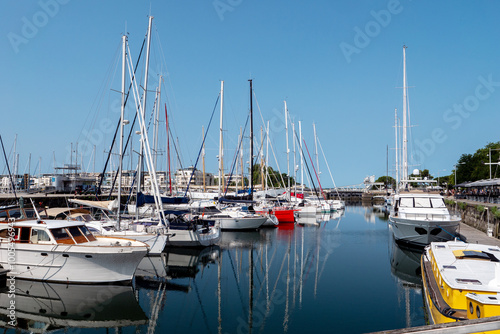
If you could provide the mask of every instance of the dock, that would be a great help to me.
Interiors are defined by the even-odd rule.
[[[471,243],[478,244],[483,244],[495,246],[500,246],[500,239],[495,238],[489,236],[483,232],[476,229],[462,222],[461,221],[459,228],[459,232],[462,237],[461,239],[466,242]]]
[[[482,332],[484,331],[497,330],[500,328],[500,316],[461,321],[452,323],[439,324],[413,327],[375,332],[368,334],[401,334],[405,333],[432,334],[436,333],[445,334],[454,334]],[[459,229],[459,233],[462,240],[471,243],[477,243],[500,247],[500,239],[488,236],[487,234],[461,222]]]

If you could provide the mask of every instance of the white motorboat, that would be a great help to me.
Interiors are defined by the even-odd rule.
[[[11,270],[10,275],[19,278],[54,282],[77,283],[89,283],[130,282],[138,265],[147,252],[148,247],[145,243],[129,239],[94,236],[82,222],[61,220],[27,220],[0,224],[0,266]]]
[[[461,217],[457,214],[450,213],[444,201],[444,197],[438,194],[422,193],[407,193],[394,196],[394,204],[389,216],[390,225],[397,243],[405,243],[419,247],[424,247],[432,242],[453,240],[456,237]]]

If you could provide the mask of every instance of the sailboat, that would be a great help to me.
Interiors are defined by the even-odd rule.
[[[220,119],[219,140],[219,206],[220,212],[216,213],[212,213],[202,217],[203,221],[207,222],[213,226],[218,226],[223,230],[254,230],[262,226],[267,221],[267,217],[256,214],[250,210],[242,210],[240,206],[222,208],[221,204],[226,201],[223,197],[222,184],[224,176],[223,167],[223,144],[222,129],[223,121],[224,81],[221,81]],[[251,140],[250,147],[252,157],[253,151],[253,133],[252,106],[250,109],[250,116],[251,132],[250,136]],[[253,199],[253,182],[252,173],[250,173],[250,195]],[[252,91],[252,82],[250,79],[250,91]],[[251,171],[253,167],[253,162],[251,158]]]
[[[146,242],[150,247],[148,255],[159,255],[166,246],[191,246],[195,247],[212,245],[216,243],[219,237],[219,229],[187,221],[178,215],[174,215],[175,219],[163,210],[163,202],[160,194],[155,165],[151,153],[145,119],[145,111],[148,77],[151,30],[153,17],[149,17],[146,51],[145,72],[142,99],[140,96],[137,81],[129,69],[130,81],[137,114],[136,118],[139,122],[141,141],[141,149],[140,160],[144,156],[151,178],[151,188],[152,194],[151,198],[154,202],[154,216],[141,219],[137,215],[135,220],[122,220],[120,209],[117,213],[117,230],[110,230],[101,228],[100,232],[104,235],[129,238]],[[125,82],[126,64],[131,70],[132,66],[130,59],[127,55],[127,36],[122,36],[122,56],[123,60],[122,73],[122,108],[120,126],[120,166],[119,171],[118,202],[121,202],[121,181],[123,144],[123,136],[125,97]],[[142,162],[138,164],[140,170]],[[140,189],[139,183],[136,188]],[[99,225],[94,227],[99,229]]]
[[[396,242],[418,247],[423,247],[435,241],[447,241],[455,238],[461,220],[461,216],[451,213],[447,208],[442,195],[438,194],[426,193],[416,190],[410,191],[409,183],[416,180],[409,180],[408,169],[407,128],[407,108],[408,104],[407,95],[406,68],[406,46],[403,46],[403,130],[402,153],[402,167],[400,175],[401,180],[396,180],[399,184],[397,193],[394,196],[394,203],[389,216],[390,225]]]

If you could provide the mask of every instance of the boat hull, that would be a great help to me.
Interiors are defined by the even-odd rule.
[[[278,220],[280,224],[283,223],[293,223],[295,222],[295,218],[294,211],[296,210],[290,209],[283,209],[275,208],[272,210],[272,214],[275,215]]]
[[[170,229],[168,233],[172,234],[168,236],[166,244],[167,247],[203,247],[215,245],[219,241],[220,237],[220,228],[212,226],[210,227],[203,227],[196,230],[188,229]]]
[[[10,275],[19,278],[51,282],[76,283],[85,283],[94,284],[116,282],[130,282],[138,265],[147,252],[147,246],[125,246],[124,239],[97,237],[101,245],[96,245],[34,244],[15,244],[15,261],[8,263],[8,255],[9,243],[0,240],[0,265],[11,270]],[[120,247],[116,242],[124,244]]]
[[[425,220],[409,219],[398,217],[392,215],[389,216],[390,226],[396,241],[401,244],[405,244],[422,248],[434,241],[435,242],[448,241],[456,238],[459,225],[461,219],[439,220]]]
[[[235,217],[227,218],[219,218],[215,219],[215,222],[220,224],[220,228],[223,230],[253,230],[257,229],[263,225],[267,221],[267,217],[261,216],[255,217],[243,217],[239,218]]]

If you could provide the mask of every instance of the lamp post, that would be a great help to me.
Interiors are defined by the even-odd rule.
[[[500,150],[500,149],[495,149],[489,148],[489,155],[488,153],[489,160],[489,164],[488,162],[489,168],[489,179],[492,179],[492,171],[491,166],[494,165],[499,165],[499,162],[493,163],[491,161],[491,151],[496,151]]]
[[[453,166],[455,167],[454,171],[455,177],[455,187],[457,183],[457,167],[458,165],[462,165],[466,163],[457,163]]]

